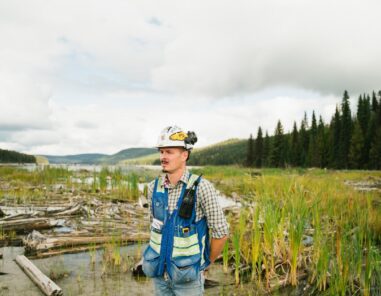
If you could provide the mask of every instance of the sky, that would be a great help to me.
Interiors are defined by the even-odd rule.
[[[63,155],[85,153],[99,153],[112,154],[129,147],[155,147],[159,132],[166,126],[177,125],[186,130],[195,131],[199,139],[195,147],[201,147],[231,138],[248,138],[251,133],[255,136],[259,127],[273,135],[277,120],[281,120],[286,132],[291,130],[294,120],[299,124],[306,111],[309,121],[313,110],[328,123],[345,90],[349,91],[353,112],[359,94],[381,90],[381,40],[380,1],[325,0],[313,1],[199,0],[121,1],[73,0],[0,0],[0,148],[35,154]]]

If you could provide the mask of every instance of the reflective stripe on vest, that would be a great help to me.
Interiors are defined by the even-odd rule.
[[[181,248],[173,247],[173,251],[172,256],[174,258],[182,256],[190,256],[195,255],[200,253],[200,250],[198,242],[197,244],[187,248]]]
[[[200,263],[201,267],[205,262],[204,254],[205,246],[205,240],[206,236],[205,234],[202,238],[202,248],[201,255],[202,253],[201,260],[201,265]]]
[[[189,256],[194,255],[200,253],[200,251],[197,233],[194,234],[188,237],[174,237],[174,240],[172,257],[185,256]]]
[[[161,177],[160,179],[159,177],[156,191],[160,193],[164,193],[165,191],[165,189],[163,185],[163,181]]]
[[[150,240],[150,245],[159,255],[160,253],[161,246],[162,234],[157,233],[153,231],[151,231]]]

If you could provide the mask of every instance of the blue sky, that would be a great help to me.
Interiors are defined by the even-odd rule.
[[[175,124],[196,132],[199,137],[199,147],[234,137],[247,138],[251,133],[256,134],[259,125],[272,134],[278,119],[282,121],[287,132],[295,119],[299,124],[305,110],[310,118],[313,109],[328,122],[345,89],[350,93],[354,109],[358,94],[380,89],[381,43],[381,26],[378,13],[381,7],[379,1],[256,1],[241,0],[235,1],[169,1],[83,1],[3,0],[0,5],[0,147],[35,154],[113,153],[129,147],[151,147],[155,145],[158,134],[165,126]]]

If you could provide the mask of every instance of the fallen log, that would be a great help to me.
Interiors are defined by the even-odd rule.
[[[36,229],[47,229],[56,226],[56,220],[52,220],[48,218],[31,218],[27,219],[23,219],[5,220],[1,220],[0,223],[0,229],[7,231],[11,230],[18,231],[28,231]]]
[[[82,206],[82,204],[81,203],[77,203],[66,209],[65,210],[54,213],[54,216],[60,216],[73,215],[78,213],[81,212]]]
[[[18,255],[15,260],[20,267],[30,278],[41,290],[45,295],[52,296],[57,296],[64,295],[60,287],[44,274],[30,261],[23,255]]]
[[[28,206],[17,206],[13,207],[9,206],[0,206],[0,215],[5,216],[11,216],[17,214],[27,214],[43,216],[66,210],[71,208],[74,205],[58,206],[39,206],[32,205]]]
[[[90,245],[86,245],[84,246],[77,247],[62,249],[53,249],[46,252],[40,253],[34,254],[36,255],[29,256],[29,258],[36,259],[46,258],[59,255],[67,254],[71,254],[89,251],[90,250],[100,249],[104,247],[104,245],[96,245],[94,246]]]
[[[72,236],[52,237],[48,237],[41,234],[37,231],[34,231],[24,239],[25,253],[29,255],[37,255],[41,253],[47,252],[53,249],[65,249],[63,248],[72,249],[73,247],[77,247],[85,245],[89,245],[91,246],[108,243],[112,241],[118,241],[121,245],[126,244],[132,242],[145,241],[149,240],[149,233],[137,233],[130,235],[122,235],[117,237],[109,236],[98,236],[94,237],[88,236]]]

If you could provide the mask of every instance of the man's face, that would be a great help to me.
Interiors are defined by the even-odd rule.
[[[164,147],[166,148],[161,148],[159,149],[160,153],[160,158],[162,169],[164,173],[173,173],[185,166],[186,161],[188,154],[188,152],[184,149],[180,147]]]

